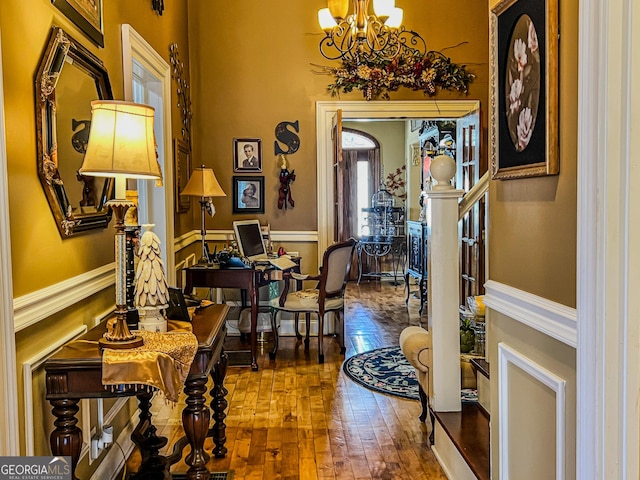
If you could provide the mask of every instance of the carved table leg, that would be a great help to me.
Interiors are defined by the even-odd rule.
[[[258,288],[255,284],[256,280],[252,278],[252,284],[249,290],[251,305],[251,368],[254,372],[258,370],[257,357],[257,328],[258,306],[259,299],[258,294]]]
[[[210,416],[210,412],[205,403],[205,397],[207,376],[186,379],[184,390],[187,396],[186,401],[186,406],[183,411],[182,418],[185,433],[191,447],[191,451],[185,459],[190,468],[187,472],[187,478],[191,480],[208,480],[210,475],[206,467],[209,457],[204,450],[204,442],[209,430]]]
[[[54,424],[57,428],[51,433],[50,440],[51,451],[54,456],[70,456],[72,463],[72,476],[73,480],[78,480],[74,473],[80,456],[82,444],[82,434],[81,429],[76,426],[78,421],[75,416],[79,409],[78,405],[79,399],[58,399],[49,401],[53,408],[52,412],[56,419]]]
[[[158,437],[156,434],[157,428],[152,424],[150,411],[151,405],[152,391],[145,391],[137,394],[140,409],[139,422],[131,437],[133,442],[140,449],[141,455],[141,465],[138,473],[132,477],[132,479],[167,480],[171,478],[168,470],[166,458],[159,454],[159,450],[165,446],[168,441],[166,437]]]
[[[213,453],[216,458],[222,458],[226,456],[227,450],[225,446],[226,438],[226,426],[224,422],[226,415],[225,411],[228,405],[226,398],[228,391],[224,386],[224,381],[226,374],[228,358],[226,352],[222,351],[220,358],[212,370],[211,374],[214,384],[211,393],[212,400],[210,405],[213,412],[214,425],[209,431],[209,436],[211,436],[215,444]]]

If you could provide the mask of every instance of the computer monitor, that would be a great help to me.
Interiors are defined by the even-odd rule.
[[[259,220],[255,219],[254,220],[234,221],[233,225],[235,236],[241,255],[252,261],[267,259],[267,251],[264,242]]]

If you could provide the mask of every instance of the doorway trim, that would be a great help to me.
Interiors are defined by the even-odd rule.
[[[2,50],[0,44],[0,186],[0,251],[0,347],[1,351],[0,360],[1,383],[0,402],[3,406],[3,412],[0,417],[3,426],[0,438],[0,456],[19,456],[19,438],[18,419],[15,413],[18,411],[16,361],[14,319],[10,222],[8,190],[8,180],[6,148],[2,63]]]
[[[128,24],[122,24],[123,71],[124,95],[126,101],[133,101],[133,80],[132,63],[134,59],[140,62],[162,82],[163,121],[164,133],[163,156],[164,160],[163,171],[163,178],[165,198],[165,210],[166,240],[163,245],[166,253],[165,272],[168,284],[176,285],[175,258],[174,201],[173,188],[174,183],[171,115],[171,67],[157,51],[138,33]]]
[[[332,205],[334,196],[333,174],[332,141],[331,137],[332,119],[338,110],[342,111],[342,121],[349,119],[403,119],[458,118],[480,109],[480,102],[476,100],[424,100],[421,101],[316,101],[317,174],[318,198],[318,265],[321,264],[323,254],[327,247],[333,243],[334,221],[333,214],[334,210]]]

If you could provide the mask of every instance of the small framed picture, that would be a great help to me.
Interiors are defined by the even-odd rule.
[[[180,140],[174,139],[174,169],[175,191],[175,205],[177,213],[184,213],[189,211],[190,207],[190,197],[181,194],[185,187],[190,177],[190,154],[188,145],[184,142]]]
[[[233,176],[233,213],[264,213],[265,194],[264,189],[264,176]]]
[[[87,35],[97,46],[104,47],[104,41],[102,11],[102,0],[51,0],[51,3],[55,5],[58,9]]]
[[[251,138],[234,138],[233,142],[234,158],[234,172],[262,172],[262,156],[261,139]]]

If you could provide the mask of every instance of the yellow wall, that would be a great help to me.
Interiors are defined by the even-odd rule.
[[[222,3],[205,0],[180,0],[167,3],[162,17],[151,10],[151,1],[104,0],[105,48],[97,47],[48,0],[1,0],[0,5],[0,28],[2,36],[4,84],[14,296],[24,296],[113,262],[113,227],[62,240],[58,232],[37,175],[34,86],[34,76],[52,26],[60,26],[101,59],[109,72],[115,98],[124,96],[120,25],[129,22],[169,63],[169,44],[177,42],[191,89],[194,116],[192,165],[212,165],[226,193],[231,195],[233,137],[257,137],[263,140],[263,168],[267,189],[267,210],[260,218],[274,230],[313,231],[317,229],[315,101],[331,99],[325,88],[332,78],[312,73],[312,63],[331,64],[320,56],[317,46],[322,34],[316,23],[316,11],[325,1],[274,0],[260,9],[253,0]],[[464,8],[452,10],[448,1],[403,2],[406,26],[423,34],[430,48],[441,49],[466,41],[470,43],[448,51],[455,62],[468,63],[478,76],[468,95],[487,105],[488,67],[488,34],[486,6],[474,0],[465,0]],[[113,304],[113,288],[107,288],[85,301],[65,309],[46,320],[19,332],[16,339],[18,378],[22,378],[21,363],[46,348],[50,342],[80,325],[91,325],[95,317]],[[274,130],[279,121],[300,121],[301,149],[289,159],[298,176],[292,187],[296,208],[283,212],[276,208],[279,169],[273,152]],[[216,199],[217,215],[207,223],[210,229],[230,229],[232,219],[231,198]],[[199,228],[201,216],[195,201],[189,213],[176,215],[176,237]],[[181,122],[173,81],[172,120],[173,138],[179,135]],[[423,93],[404,90],[392,94],[392,99],[424,99]],[[36,450],[39,455],[48,453],[48,440],[42,432],[36,437]],[[315,244],[291,244],[306,257],[315,258]],[[21,428],[25,406],[19,385]],[[356,91],[341,99],[362,100]],[[436,98],[456,99],[459,95],[444,93]],[[46,412],[47,406],[43,401],[36,409]],[[314,259],[306,264],[313,271]],[[192,28],[187,33],[187,15]],[[446,17],[446,22],[433,20]]]
[[[259,216],[263,223],[270,223],[273,230],[317,230],[317,216],[315,102],[332,100],[325,87],[333,81],[331,77],[313,74],[313,64],[332,65],[319,54],[318,44],[323,35],[317,24],[316,10],[327,5],[325,1],[278,0],[269,3],[268,8],[257,8],[253,0],[239,0],[232,3],[191,0],[189,6],[196,147],[194,157],[214,169],[224,189],[231,192],[232,164],[232,141],[234,137],[261,137],[263,144],[263,173],[266,177],[267,197],[265,214]],[[468,63],[478,78],[471,88],[469,98],[479,98],[483,106],[487,104],[488,66],[488,15],[485,3],[469,0],[464,2],[464,7],[454,9],[444,0],[429,2],[409,2],[405,0],[397,2],[404,10],[405,25],[423,35],[429,47],[438,50],[467,41],[466,45],[447,51],[455,62]],[[300,150],[288,159],[298,175],[291,189],[297,203],[294,209],[284,212],[277,210],[278,168],[273,148],[275,127],[280,121],[300,121]],[[216,228],[229,228],[233,219],[231,198],[216,199],[217,213],[214,220]],[[391,94],[392,99],[425,99],[422,93],[404,89]],[[340,100],[364,100],[360,92],[341,95]],[[437,97],[452,99],[461,97],[446,93]],[[446,18],[445,22],[435,19]]]
[[[571,307],[576,305],[577,136],[577,103],[578,95],[575,83],[578,76],[578,2],[574,0],[560,2],[560,30],[562,34],[559,53],[559,113],[560,175],[504,181],[492,181],[490,186],[489,271],[491,279],[526,291]]]
[[[120,27],[122,23],[130,23],[169,63],[169,44],[178,43],[183,58],[188,68],[187,0],[169,2],[162,18],[152,11],[150,1],[110,0],[104,2],[105,48],[98,48],[48,0],[3,0],[0,4],[0,27],[2,34],[4,87],[12,251],[14,296],[19,297],[114,262],[114,245],[112,224],[105,230],[91,232],[67,239],[60,237],[37,175],[34,78],[52,26],[59,26],[103,61],[109,73],[115,98],[123,98],[122,60]],[[91,326],[95,317],[112,307],[114,302],[113,288],[107,288],[78,305],[69,307],[49,318],[19,332],[16,337],[18,379],[22,379],[22,362],[47,348],[50,343],[83,324]],[[36,439],[36,454],[45,455],[49,452],[48,437],[42,434],[40,425]],[[186,221],[176,221],[176,234],[193,229],[192,217],[187,214]],[[36,418],[51,409],[36,394]],[[19,415],[22,432],[25,405],[19,380]],[[180,118],[173,99],[173,132],[179,132]],[[36,380],[42,382],[41,372],[36,372]],[[20,446],[24,450],[24,436]]]
[[[188,58],[188,41],[186,31],[186,1],[172,2],[161,18],[151,10],[150,2],[134,2],[123,0],[104,1],[105,48],[98,48],[47,0],[28,1],[4,0],[0,3],[0,26],[2,30],[7,148],[12,245],[14,293],[17,297],[74,276],[113,261],[113,228],[65,239],[60,237],[38,178],[36,165],[35,106],[34,77],[52,26],[59,26],[102,60],[108,70],[115,98],[123,98],[121,38],[120,29],[121,23],[129,23],[169,62],[169,44],[177,41],[184,60]],[[176,229],[177,235],[192,228],[192,221],[183,222],[178,219]],[[179,132],[180,118],[173,100],[173,132]]]
[[[491,180],[489,194],[489,278],[569,307],[576,307],[577,132],[578,116],[576,80],[578,73],[578,0],[561,0],[559,13],[561,38],[559,49],[559,114],[560,174],[553,176],[503,181]],[[488,315],[488,359],[491,364],[491,414],[492,476],[498,479],[501,459],[509,462],[510,467],[522,473],[522,478],[551,478],[555,475],[556,443],[564,440],[556,437],[555,414],[565,415],[565,479],[575,478],[576,428],[576,349],[491,309]],[[532,377],[515,368],[508,388],[498,381],[498,349],[501,342],[566,382],[564,411],[558,412],[555,405],[556,395]],[[497,398],[501,387],[511,409],[508,419],[509,452],[499,451],[500,422],[505,420]],[[525,411],[520,407],[524,404],[533,407]]]
[[[344,121],[342,127],[362,131],[371,135],[380,143],[381,174],[383,183],[388,175],[395,172],[397,168],[401,168],[405,163],[405,121],[368,121],[364,122],[352,121]],[[398,205],[402,204],[401,200],[397,200]]]

